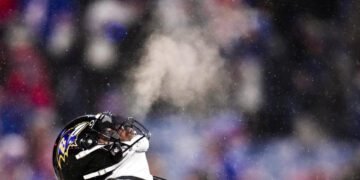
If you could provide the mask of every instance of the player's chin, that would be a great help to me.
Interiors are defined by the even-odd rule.
[[[134,135],[135,133],[135,131],[131,128],[129,129],[127,130],[129,131],[127,131],[129,135]]]

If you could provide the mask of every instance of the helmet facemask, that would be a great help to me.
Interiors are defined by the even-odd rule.
[[[120,116],[115,116],[113,115],[109,112],[103,112],[105,113],[100,113],[95,116],[96,120],[92,128],[95,131],[99,134],[99,137],[107,141],[119,141],[120,139],[120,134],[122,131],[126,131],[126,133],[133,133],[136,135],[140,135],[150,139],[150,134],[148,130],[139,122],[132,117],[124,118]]]
[[[97,133],[101,139],[103,139],[107,141],[113,140],[117,140],[119,139],[119,135],[117,133],[116,124],[122,123],[121,122],[117,122],[118,120],[118,118],[113,116],[110,112],[103,112],[105,113],[100,113],[95,116],[95,119],[93,124],[91,127],[91,129]],[[124,118],[119,118],[122,119]]]

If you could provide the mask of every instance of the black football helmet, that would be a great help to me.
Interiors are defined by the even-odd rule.
[[[127,149],[123,150],[121,148],[122,145],[118,131],[128,127],[132,128],[138,135],[142,135],[142,138],[150,138],[150,133],[143,125],[131,117],[126,118],[119,116],[115,116],[108,112],[105,112],[94,115],[86,115],[75,118],[62,129],[55,142],[53,152],[53,165],[56,175],[59,180],[78,179],[84,179],[83,176],[90,173],[99,173],[96,179],[104,179],[115,168],[117,163],[121,161],[123,153],[133,145],[130,145]],[[99,138],[106,140],[105,143],[100,143]]]

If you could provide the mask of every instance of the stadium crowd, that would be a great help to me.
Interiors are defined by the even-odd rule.
[[[287,180],[356,179],[360,178],[360,83],[359,52],[360,3],[349,0],[312,1],[308,0],[281,1],[263,0],[155,0],[0,0],[0,167],[1,179],[14,180],[50,180],[55,178],[52,166],[52,150],[54,141],[61,128],[69,121],[77,116],[109,110],[116,114],[133,115],[146,124],[152,134],[148,160],[153,174],[173,180],[236,180],[241,179],[254,180],[282,179]]]

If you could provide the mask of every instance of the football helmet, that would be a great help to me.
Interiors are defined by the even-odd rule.
[[[76,179],[83,179],[83,176],[90,173],[99,173],[97,177],[99,178],[104,177],[117,167],[115,166],[121,161],[123,153],[134,145],[135,143],[129,146],[125,150],[121,148],[122,144],[118,132],[126,128],[132,128],[137,135],[141,135],[144,138],[150,138],[150,134],[146,127],[131,117],[126,118],[112,115],[111,112],[103,112],[95,115],[91,114],[78,117],[73,120],[62,129],[55,142],[53,152],[53,165],[56,175],[59,180]]]

